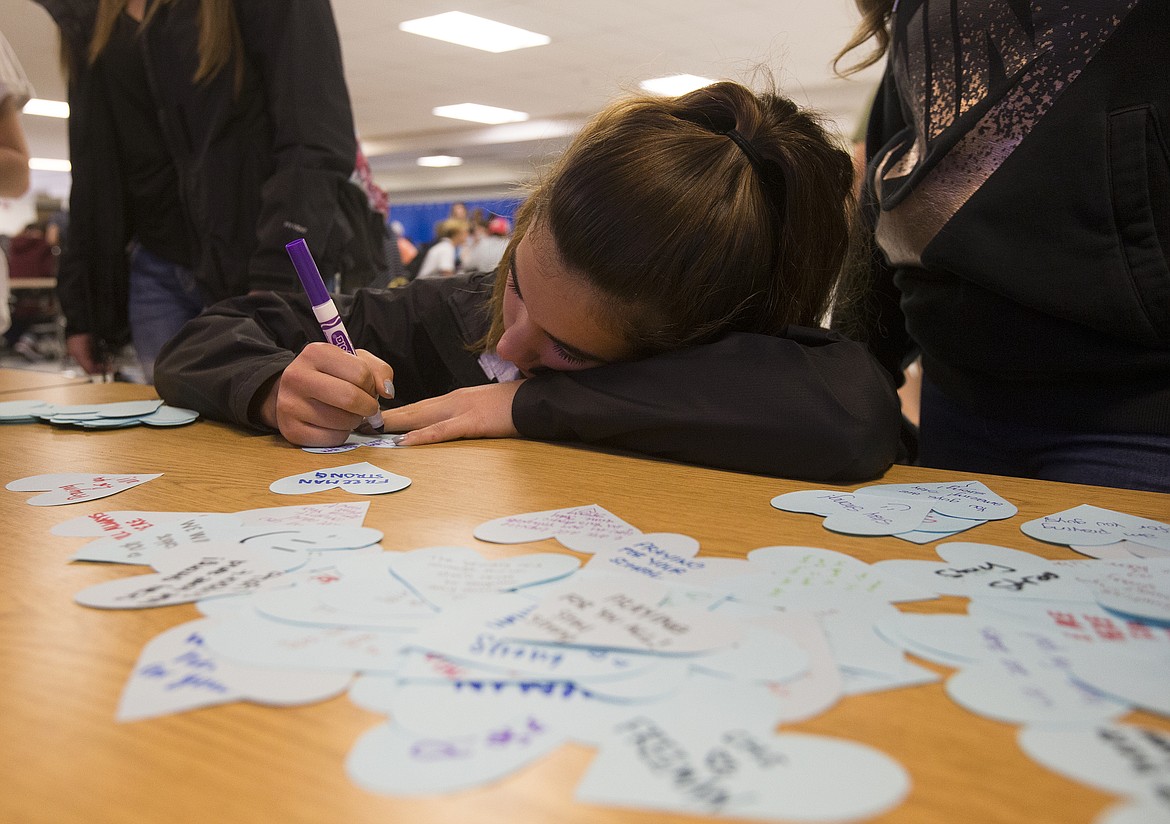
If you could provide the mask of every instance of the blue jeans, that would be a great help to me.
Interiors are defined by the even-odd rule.
[[[1163,492],[1170,492],[1170,436],[1109,432],[1079,431],[984,417],[958,405],[928,380],[923,379],[921,403],[918,464],[926,467]]]
[[[204,301],[191,269],[167,261],[152,253],[140,244],[135,243],[131,252],[130,263],[129,316],[132,342],[148,383],[152,383],[154,363],[160,350],[182,327],[185,323],[200,313],[204,307]]]

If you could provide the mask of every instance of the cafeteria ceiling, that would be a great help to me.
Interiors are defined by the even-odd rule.
[[[334,0],[334,5],[356,125],[377,180],[399,202],[505,195],[562,147],[585,119],[623,91],[635,90],[641,80],[680,73],[736,80],[758,87],[770,81],[791,98],[820,110],[848,136],[857,127],[881,73],[876,66],[846,80],[833,75],[831,61],[859,18],[852,0],[593,0],[587,3],[552,0]],[[56,30],[44,9],[29,0],[5,0],[1,26],[42,98],[64,100],[66,87],[58,64]],[[548,45],[495,54],[399,31],[399,22],[455,9],[548,35]],[[528,122],[487,127],[433,115],[432,108],[466,101],[528,112]],[[67,158],[65,121],[25,114],[22,118],[33,157]],[[419,167],[417,157],[436,153],[463,157],[463,165],[445,168]]]

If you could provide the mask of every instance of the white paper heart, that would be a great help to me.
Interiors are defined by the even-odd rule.
[[[224,618],[206,629],[205,636],[208,644],[215,652],[228,659],[260,666],[338,670],[351,673],[357,671],[395,672],[402,663],[402,652],[409,634],[388,630],[303,626],[268,619],[254,613],[241,612]]]
[[[951,542],[938,545],[935,550],[945,563],[911,560],[890,560],[877,562],[873,567],[878,571],[901,579],[907,583],[945,595],[968,597],[1008,597],[1092,601],[1092,595],[1088,588],[1055,563],[1029,553],[989,544]]]
[[[304,447],[302,451],[318,454],[334,454],[348,452],[363,446],[378,448],[404,448],[396,440],[396,436],[392,435],[372,436],[367,436],[356,433],[351,433],[343,444],[333,447]]]
[[[164,572],[120,578],[91,586],[75,594],[74,601],[86,606],[109,609],[136,609],[192,602],[203,598],[241,594],[253,591],[278,579],[286,573],[287,560],[268,553],[255,557],[229,553],[227,545],[209,544],[175,549],[166,560],[177,565]],[[204,555],[205,551],[217,553]]]
[[[841,821],[875,816],[899,804],[909,791],[910,778],[900,764],[879,751],[850,741],[806,734],[776,734],[740,729],[689,728],[686,719],[663,722],[642,716],[618,724],[610,737],[604,740],[576,792],[578,802],[731,818],[796,821]],[[840,781],[842,775],[851,776],[848,782]]]
[[[505,777],[550,752],[565,740],[562,734],[548,727],[537,717],[525,716],[501,725],[484,734],[441,737],[415,734],[398,725],[384,724],[366,733],[358,740],[346,761],[347,772],[358,785],[374,792],[397,796],[441,795],[480,786]]]
[[[11,422],[35,421],[41,415],[51,415],[58,409],[57,405],[45,401],[29,399],[0,401],[0,421]]]
[[[654,665],[654,657],[615,651],[592,650],[524,642],[508,637],[509,628],[534,611],[537,604],[517,592],[497,595],[466,599],[448,607],[410,640],[413,648],[437,654],[462,666],[469,665],[519,679],[538,679],[557,680],[627,678]],[[444,677],[449,679],[469,677],[446,670]]]
[[[1133,647],[1123,648],[1113,645],[1098,644],[1091,649],[1078,651],[1071,659],[1071,670],[1077,680],[1118,700],[1164,716],[1170,717],[1170,655],[1170,649],[1163,649],[1158,657],[1143,655]]]
[[[1113,699],[1072,679],[1067,670],[1048,668],[1014,658],[983,662],[964,669],[949,678],[946,684],[947,694],[958,704],[980,715],[1005,722],[1019,724],[1088,724],[1113,719],[1130,711],[1130,705]]]
[[[595,577],[583,578],[579,582],[543,599],[531,612],[504,631],[508,637],[526,641],[603,649],[630,650],[663,654],[692,654],[714,650],[738,641],[743,632],[735,622],[709,612],[692,609],[659,606],[664,594],[663,586],[650,581]]]
[[[806,512],[825,516],[824,527],[829,530],[846,534],[877,536],[908,532],[918,526],[930,511],[930,503],[895,501],[874,496],[857,496],[851,493],[828,490],[803,490],[774,497],[770,504],[775,508],[787,511]]]
[[[439,607],[476,595],[514,590],[567,576],[580,567],[580,561],[573,556],[551,553],[528,554],[504,559],[487,559],[470,548],[445,546],[420,549],[388,556],[391,571],[421,597]]]
[[[881,484],[862,487],[855,491],[860,495],[869,495],[903,500],[926,501],[936,513],[957,518],[987,521],[1009,518],[1018,512],[1018,508],[992,491],[982,482],[975,480],[937,483]]]
[[[1158,548],[1170,550],[1170,524],[1089,505],[1082,505],[1026,522],[1019,527],[1024,533],[1038,540],[1064,545],[1097,546],[1128,540]]]
[[[108,537],[120,540],[159,524],[172,522],[207,513],[110,510],[76,517],[55,524],[49,531],[54,535],[72,537]]]
[[[231,541],[230,534],[240,526],[240,520],[236,515],[211,513],[170,520],[132,532],[120,528],[115,534],[91,542],[82,547],[72,556],[72,560],[133,564],[151,564],[157,555],[168,553],[176,548],[215,541]],[[143,523],[145,519],[139,519],[135,524]]]
[[[29,499],[27,503],[34,506],[50,506],[76,503],[103,498],[126,490],[160,477],[162,473],[152,474],[105,473],[58,473],[28,477],[11,482],[5,487],[12,491],[33,491],[46,490],[42,494]]]
[[[188,409],[163,405],[150,414],[144,415],[139,418],[140,422],[149,426],[158,427],[168,427],[185,425],[194,422],[199,417],[198,412]]]
[[[671,584],[680,583],[684,585],[693,580],[708,580],[706,559],[696,559],[700,547],[699,542],[688,536],[675,533],[649,533],[632,537],[608,547],[599,548],[583,569],[592,573],[649,579]]]
[[[410,485],[410,479],[379,468],[367,462],[362,462],[334,468],[325,468],[282,478],[271,483],[269,489],[277,494],[298,495],[334,489],[342,489],[353,494],[372,495],[398,491]]]
[[[123,690],[116,717],[121,722],[140,720],[240,700],[283,706],[299,705],[324,700],[345,691],[349,681],[348,674],[312,670],[266,669],[227,661],[216,655],[207,647],[203,634],[211,619],[199,619],[170,628],[147,643]]]
[[[1069,728],[1053,727],[1026,727],[1018,733],[1018,742],[1024,753],[1041,765],[1078,781],[1105,791],[1145,799],[1166,798],[1170,787],[1170,733],[1153,728],[1127,724],[1100,724]]]
[[[272,524],[297,527],[302,526],[362,526],[370,505],[369,500],[321,504],[309,504],[246,510],[236,513],[247,524]]]
[[[382,539],[383,534],[380,530],[364,527],[304,526],[290,527],[265,526],[259,527],[263,532],[256,532],[257,527],[252,527],[247,536],[238,538],[241,544],[248,547],[273,549],[278,548],[316,552],[354,550],[373,545]]]
[[[729,592],[741,600],[766,602],[776,606],[795,606],[812,605],[844,600],[873,600],[896,602],[930,599],[936,596],[932,590],[909,584],[845,553],[815,547],[793,546],[770,546],[752,550],[747,554],[751,572],[722,582]]]
[[[478,540],[494,543],[521,543],[555,538],[569,549],[584,553],[590,553],[601,547],[642,534],[639,530],[598,505],[587,505],[570,508],[535,512],[498,518],[479,525],[473,533]]]

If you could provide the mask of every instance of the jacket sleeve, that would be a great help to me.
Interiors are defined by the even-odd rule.
[[[266,293],[221,301],[191,321],[163,348],[156,362],[154,377],[157,392],[170,405],[193,409],[206,417],[259,430],[266,429],[248,415],[260,389],[288,366],[306,344],[324,339],[306,298],[301,294]],[[396,404],[409,403],[449,392],[456,388],[489,382],[467,345],[478,331],[460,325],[458,302],[481,304],[491,283],[445,279],[441,282],[422,282],[393,290],[361,289],[351,296],[333,296],[355,347],[368,350],[390,364],[395,371]]]
[[[365,196],[348,182],[355,166],[357,146],[350,100],[344,78],[340,45],[329,0],[250,0],[235,3],[245,53],[260,75],[273,133],[272,156],[274,169],[262,186],[257,231],[258,246],[249,263],[249,289],[289,289],[290,268],[283,244],[299,237],[305,237],[326,277],[334,275],[350,237],[340,213],[343,200],[364,203]]]
[[[861,345],[830,332],[792,327],[785,338],[736,332],[716,342],[634,362],[608,365],[585,371],[541,374],[523,383],[513,402],[513,420],[523,436],[543,439],[583,441],[716,468],[826,482],[870,480],[885,471],[894,460],[899,443],[900,413],[892,381]]]

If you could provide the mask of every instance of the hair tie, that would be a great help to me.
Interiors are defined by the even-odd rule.
[[[783,207],[787,185],[782,174],[770,173],[766,166],[763,158],[746,138],[737,129],[733,128],[722,133],[732,140],[740,149],[747,158],[754,171],[766,185],[775,187],[780,196],[778,203]]]

